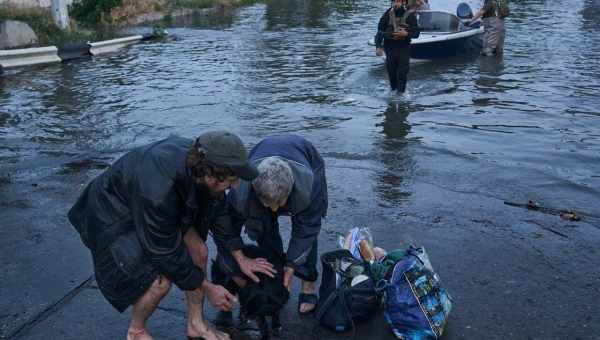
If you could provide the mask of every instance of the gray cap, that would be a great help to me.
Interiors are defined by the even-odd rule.
[[[206,159],[210,162],[216,165],[224,165],[230,167],[236,175],[245,180],[252,180],[258,176],[258,172],[255,166],[250,163],[248,159],[248,153],[240,138],[236,135],[226,131],[212,131],[201,134],[196,140],[196,147],[205,154]]]

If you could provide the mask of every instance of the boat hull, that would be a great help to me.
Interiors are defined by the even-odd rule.
[[[481,50],[483,42],[483,29],[476,29],[468,31],[443,35],[424,34],[418,39],[413,40],[411,44],[411,59],[424,59],[426,60],[447,58],[459,55],[477,53]]]

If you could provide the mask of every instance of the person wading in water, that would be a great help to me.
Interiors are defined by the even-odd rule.
[[[381,56],[385,53],[386,57],[386,65],[391,89],[400,93],[405,92],[410,59],[410,47],[411,39],[418,38],[420,32],[414,11],[409,10],[407,0],[395,0],[390,8],[384,13],[379,21],[377,33],[375,37],[376,55]]]
[[[491,56],[503,54],[506,31],[505,28],[505,19],[509,14],[509,10],[507,0],[485,0],[482,9],[477,12],[471,21],[475,21],[481,17],[483,18],[483,25],[485,29],[483,43],[483,47],[481,54],[485,56]]]

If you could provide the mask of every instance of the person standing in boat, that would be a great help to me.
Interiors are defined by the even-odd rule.
[[[505,19],[509,14],[509,12],[507,0],[484,0],[484,5],[475,15],[472,20],[473,21],[483,17],[484,34],[482,55],[489,56],[498,55],[503,53],[505,37]]]
[[[407,0],[394,0],[391,7],[384,13],[379,21],[377,33],[375,37],[376,53],[379,56],[386,55],[386,66],[388,73],[391,89],[400,93],[404,93],[406,88],[407,76],[409,71],[410,51],[410,47],[411,39],[417,38],[420,33],[415,12],[409,9]]]

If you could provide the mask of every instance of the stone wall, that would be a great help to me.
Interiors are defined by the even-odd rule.
[[[0,0],[0,6],[7,5],[16,7],[31,8],[51,8],[51,0]],[[75,0],[65,0],[68,6]]]

